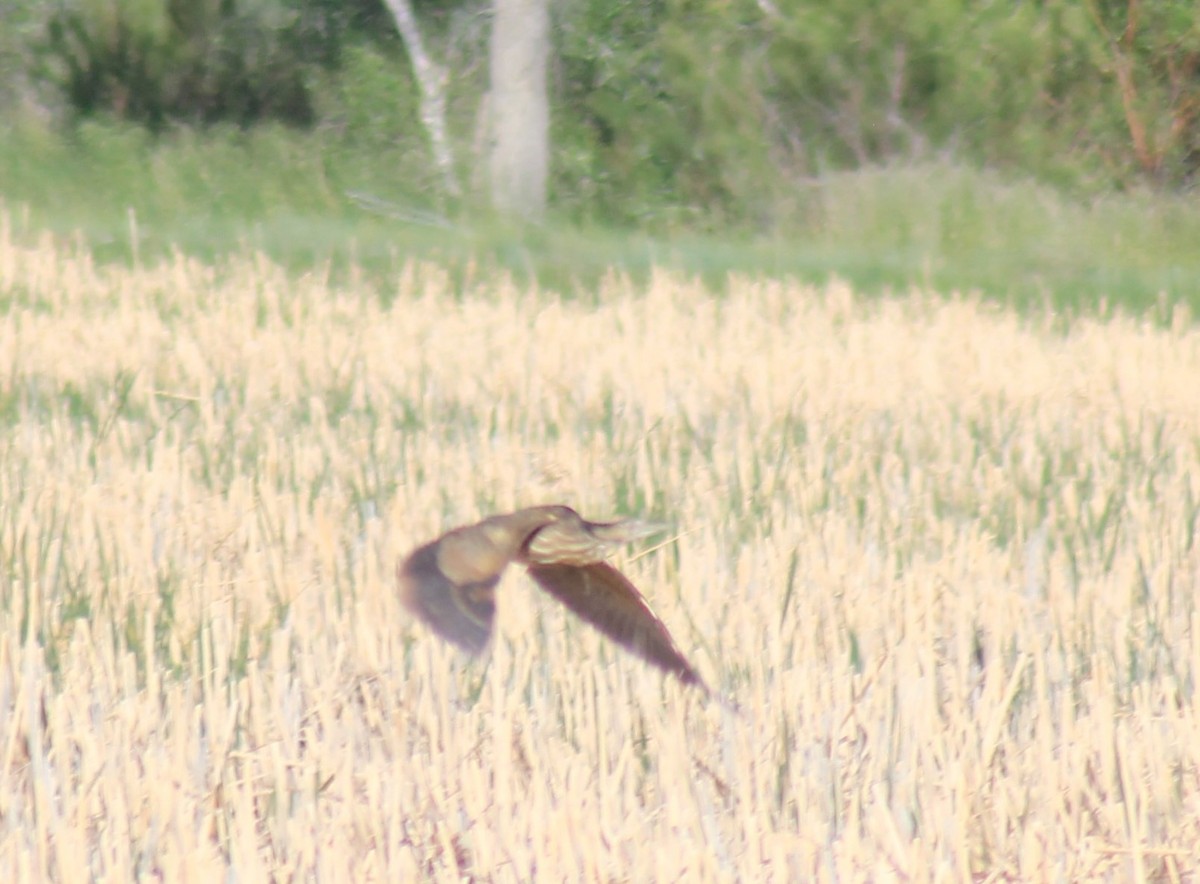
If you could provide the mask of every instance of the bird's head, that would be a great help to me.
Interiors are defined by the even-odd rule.
[[[663,525],[634,518],[602,523],[586,521],[567,506],[551,507],[555,511],[545,524],[530,534],[522,549],[520,558],[527,563],[585,565],[604,560],[613,547],[631,542],[663,530]]]

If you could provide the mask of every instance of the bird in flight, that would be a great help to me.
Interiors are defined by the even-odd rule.
[[[608,549],[655,533],[660,527],[634,518],[605,523],[586,521],[569,506],[555,505],[527,508],[457,528],[420,547],[399,563],[397,571],[400,598],[407,609],[446,639],[474,655],[482,651],[490,637],[495,613],[495,590],[508,563],[522,563],[533,581],[588,623],[647,662],[710,694],[709,688],[674,643],[665,625],[651,610],[640,592],[622,573],[605,561]]]

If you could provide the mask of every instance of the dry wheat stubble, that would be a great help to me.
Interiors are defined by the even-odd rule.
[[[138,271],[101,267],[48,241],[0,248],[4,436],[0,472],[0,754],[0,873],[9,878],[207,878],[231,868],[245,880],[318,876],[324,880],[750,880],[935,878],[1184,879],[1199,861],[1200,781],[1196,720],[1200,335],[1187,323],[1166,330],[1125,318],[1074,321],[1066,332],[964,299],[912,294],[871,302],[843,288],[739,280],[722,299],[663,275],[641,290],[615,280],[588,306],[490,281],[454,296],[435,270],[413,268],[392,299],[287,276],[259,259],[210,268],[182,259]],[[560,498],[587,512],[645,512],[676,524],[675,543],[621,566],[649,597],[705,680],[738,698],[744,721],[630,662],[546,603],[519,573],[502,579],[495,645],[482,663],[464,663],[401,617],[391,583],[396,556],[451,524]]]

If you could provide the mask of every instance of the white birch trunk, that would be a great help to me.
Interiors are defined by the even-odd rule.
[[[457,197],[461,192],[454,169],[453,159],[446,133],[445,116],[445,72],[431,58],[425,50],[410,0],[385,0],[405,43],[421,93],[420,112],[423,123],[429,135],[435,163],[442,175],[445,192]]]

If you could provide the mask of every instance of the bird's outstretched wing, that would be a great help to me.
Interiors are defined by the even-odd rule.
[[[557,599],[578,616],[619,644],[653,665],[675,675],[686,684],[694,684],[709,693],[707,685],[675,645],[666,627],[651,610],[640,592],[622,573],[608,563],[601,561],[582,566],[563,564],[527,564],[528,574],[546,591]]]
[[[664,624],[656,617],[634,585],[603,559],[608,549],[658,531],[660,526],[634,519],[605,523],[588,522],[567,506],[542,506],[490,517],[476,524],[460,527],[419,548],[399,563],[397,573],[400,598],[406,607],[443,637],[474,655],[484,648],[491,635],[495,611],[495,590],[506,567],[512,561],[523,563],[536,583],[583,619],[644,660],[711,694],[709,688],[675,645]]]
[[[435,541],[415,550],[397,570],[401,600],[409,610],[432,627],[438,634],[472,654],[478,654],[486,645],[491,633],[495,610],[495,589],[502,573],[503,567],[488,578],[457,584],[447,577],[438,564],[439,542]]]
[[[564,507],[535,507],[506,515],[494,516],[477,523],[453,529],[435,540],[418,548],[398,565],[397,574],[400,599],[407,608],[444,638],[473,654],[481,652],[490,638],[495,612],[495,590],[505,569],[524,545],[532,532],[571,511]]]

